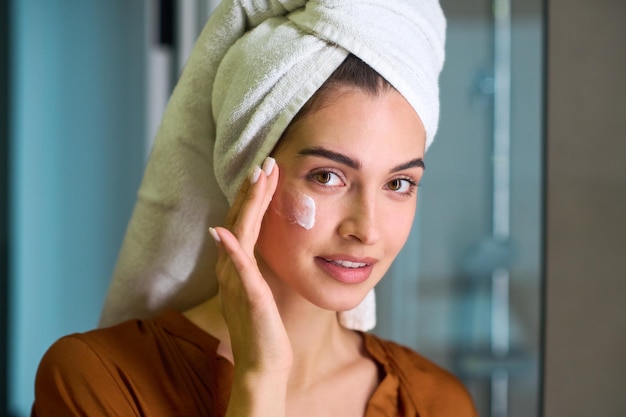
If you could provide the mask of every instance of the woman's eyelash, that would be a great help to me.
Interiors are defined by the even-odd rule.
[[[307,180],[321,187],[331,188],[344,186],[346,182],[342,174],[330,168],[324,168],[311,171],[306,176]],[[386,188],[399,195],[410,196],[414,194],[417,188],[422,185],[421,181],[417,181],[413,176],[401,176],[393,179],[387,182]],[[405,182],[404,186],[400,185],[400,187],[389,187],[390,184],[396,182]]]
[[[421,184],[421,182],[417,181],[414,177],[410,176],[405,176],[407,177],[401,177],[393,179],[392,181],[399,180],[403,180],[408,182],[413,186],[419,187]]]
[[[421,180],[417,180],[412,177],[411,177],[404,178],[408,181],[411,182],[412,185],[416,187],[420,187],[423,185],[423,181]]]
[[[420,184],[411,176],[405,177],[398,177],[391,180],[387,184],[387,188],[394,193],[400,195],[409,197],[409,196],[413,195]],[[405,184],[404,186],[400,183],[404,182]],[[391,186],[392,183],[395,186]]]
[[[332,182],[334,176],[336,181],[344,182],[343,178],[341,174],[331,169],[318,169],[307,174],[307,179],[321,185],[326,186],[335,186],[338,184],[333,184],[327,185]],[[329,180],[325,181],[321,180],[323,176],[327,176]]]
[[[413,186],[419,186],[420,184],[414,178],[410,177],[406,177],[402,178],[398,178],[401,180],[405,180],[411,184]]]

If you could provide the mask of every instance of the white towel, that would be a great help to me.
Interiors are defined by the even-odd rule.
[[[103,327],[129,318],[150,316],[165,308],[187,309],[217,292],[214,270],[216,251],[207,231],[209,226],[223,224],[224,217],[246,175],[268,155],[295,114],[351,52],[362,59],[394,86],[414,108],[426,128],[428,148],[435,135],[439,116],[438,78],[444,62],[445,19],[437,0],[223,0],[201,33],[169,102],[157,135],[122,248],[100,322]],[[354,312],[340,312],[340,323],[358,330],[370,330],[375,324],[375,304],[372,292]]]

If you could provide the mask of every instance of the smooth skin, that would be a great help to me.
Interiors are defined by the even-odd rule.
[[[344,328],[338,323],[336,312],[354,308],[380,280],[406,241],[414,218],[417,200],[417,186],[423,173],[425,131],[420,119],[405,99],[393,88],[375,95],[354,88],[338,87],[326,105],[309,113],[290,126],[274,154],[276,167],[271,159],[252,173],[229,212],[225,226],[212,229],[220,251],[216,270],[220,290],[217,296],[185,313],[191,321],[220,340],[218,353],[234,363],[235,373],[227,417],[335,416],[364,416],[369,398],[381,380],[376,365],[364,350],[362,337],[358,333]],[[285,201],[294,189],[311,196],[317,204],[316,224],[311,230],[306,230],[271,208],[273,204],[284,206]]]

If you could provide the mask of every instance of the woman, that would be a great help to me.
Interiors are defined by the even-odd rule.
[[[170,310],[153,319],[128,321],[119,325],[61,339],[44,356],[38,374],[33,415],[268,416],[475,416],[473,405],[462,385],[451,375],[410,350],[342,325],[335,314],[357,308],[384,274],[408,237],[416,208],[417,186],[424,171],[424,152],[436,129],[425,105],[409,102],[410,93],[401,94],[395,84],[377,72],[343,47],[339,62],[318,86],[282,107],[254,139],[246,141],[238,131],[220,148],[220,122],[225,114],[227,130],[238,112],[226,105],[233,96],[236,109],[246,108],[246,97],[227,88],[213,93],[214,115],[217,127],[216,154],[231,155],[234,148],[245,163],[233,164],[231,160],[220,159],[228,167],[216,168],[217,181],[232,204],[223,227],[209,228],[219,253],[216,271],[219,293],[183,313]],[[367,11],[371,4],[330,2],[323,8],[295,3],[288,13],[290,22],[305,22],[313,14],[315,22],[343,23],[340,13]],[[272,36],[286,28],[281,18],[240,37],[219,60],[221,66],[230,61],[242,63],[236,48],[262,45],[251,33],[260,28]],[[217,71],[213,85],[223,88],[239,81],[226,64]],[[233,17],[242,10],[236,3],[224,3],[218,18]],[[175,93],[170,108],[190,102],[188,95]],[[244,131],[254,124],[252,115],[241,124]],[[330,38],[323,41],[335,53],[339,48]],[[273,80],[269,90],[281,90],[281,81]],[[234,180],[227,173],[235,172],[241,181]],[[315,38],[326,32],[314,30]],[[391,8],[391,16],[402,10]]]

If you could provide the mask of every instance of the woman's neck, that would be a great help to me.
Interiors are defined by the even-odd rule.
[[[291,375],[291,385],[304,388],[315,382],[318,378],[331,372],[338,366],[347,361],[353,360],[360,350],[361,340],[359,335],[341,326],[338,321],[336,312],[324,310],[299,297],[289,297],[285,300],[278,297],[277,304],[291,343],[294,355],[294,360]]]
[[[288,296],[284,294],[277,294],[276,302],[292,346],[294,357],[290,381],[290,385],[295,389],[305,389],[342,364],[353,360],[361,351],[361,337],[354,332],[344,328],[339,324],[335,312],[323,310],[298,296]],[[183,314],[199,327],[219,340],[218,354],[233,362],[233,359],[228,328],[219,308],[218,295],[193,308]]]

